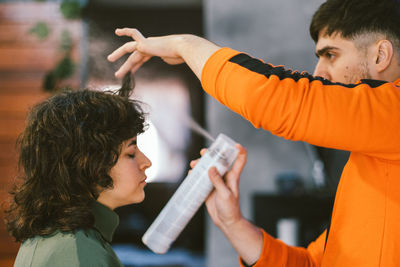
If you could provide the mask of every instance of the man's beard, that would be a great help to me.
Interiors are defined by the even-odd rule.
[[[365,60],[360,63],[358,71],[353,73],[348,76],[345,76],[346,83],[349,84],[353,84],[357,82],[362,79],[370,79],[372,78],[370,73],[368,64],[367,60]]]

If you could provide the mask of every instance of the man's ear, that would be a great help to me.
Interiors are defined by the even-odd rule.
[[[376,46],[377,50],[375,63],[377,72],[379,73],[387,69],[390,65],[393,58],[393,47],[392,43],[388,40],[380,40],[377,44]]]

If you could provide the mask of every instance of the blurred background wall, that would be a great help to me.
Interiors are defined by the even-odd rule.
[[[137,27],[147,36],[181,33],[190,33],[206,37],[221,46],[229,46],[276,65],[283,65],[293,70],[312,72],[315,64],[314,45],[308,33],[308,27],[313,13],[323,0],[288,0],[284,1],[262,0],[243,1],[237,0],[123,0],[4,1],[0,5],[0,201],[6,206],[9,191],[17,174],[15,141],[24,124],[29,107],[51,95],[66,84],[76,89],[87,87],[98,90],[117,88],[121,82],[113,77],[113,73],[123,62],[109,63],[104,59],[114,49],[129,39],[116,37],[113,32],[116,27]],[[150,159],[161,162],[153,180],[146,188],[146,200],[141,204],[117,209],[122,221],[114,239],[114,246],[126,266],[147,267],[151,266],[224,267],[238,266],[237,255],[223,235],[212,223],[203,206],[166,255],[156,255],[148,251],[140,241],[142,235],[186,175],[189,161],[198,157],[198,151],[209,143],[186,123],[190,117],[215,136],[223,132],[246,147],[248,152],[248,161],[243,173],[240,185],[242,210],[245,217],[264,227],[275,236],[300,245],[305,245],[322,231],[326,225],[339,176],[347,157],[346,152],[313,147],[301,142],[291,142],[254,127],[241,117],[222,106],[203,92],[197,79],[185,65],[169,66],[158,59],[152,59],[135,74],[136,85],[135,96],[147,103],[152,125],[149,144],[158,144],[148,152],[158,151]],[[7,234],[4,225],[0,223],[0,266],[11,266],[18,247]],[[79,6],[75,13],[73,7],[59,8],[63,2],[75,3]],[[323,184],[315,183],[322,178]]]

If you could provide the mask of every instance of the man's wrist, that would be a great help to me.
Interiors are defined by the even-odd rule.
[[[247,264],[251,266],[255,264],[258,260],[261,255],[262,250],[263,246],[264,240],[263,234],[261,229],[253,224],[249,221],[242,217],[240,219],[234,222],[229,224],[225,224],[220,227],[223,232],[238,253],[241,259]]]
[[[176,49],[177,56],[184,57],[184,56],[187,52],[187,50],[191,50],[190,48],[196,40],[197,38],[201,38],[191,34],[176,34],[178,35],[174,35],[174,41],[173,39],[174,44],[173,45]]]
[[[221,230],[224,232],[230,232],[239,230],[244,228],[247,223],[248,225],[248,221],[243,217],[241,216],[236,219],[225,222],[221,222]]]
[[[180,58],[182,58],[191,69],[198,78],[201,81],[201,76],[202,70],[204,66],[207,61],[220,47],[209,41],[201,37],[195,35],[189,34],[182,34],[180,35],[176,35],[174,39],[174,50]]]

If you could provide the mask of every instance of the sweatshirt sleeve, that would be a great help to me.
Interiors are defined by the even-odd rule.
[[[305,248],[289,246],[267,234],[264,230],[262,230],[264,239],[262,251],[260,257],[256,263],[250,266],[253,267],[273,267],[277,266],[296,267],[316,267],[321,265],[322,258],[326,233],[326,231],[321,235],[305,249]],[[249,267],[244,264],[241,258],[239,256],[239,262],[241,267]]]
[[[319,77],[314,77],[307,73],[300,73],[285,69],[281,66],[276,67],[229,48],[222,48],[213,54],[206,63],[203,69],[201,80],[204,90],[219,101],[248,120],[257,128],[262,128],[287,139],[304,141],[315,145],[364,153],[381,158],[396,160],[400,160],[400,136],[396,133],[400,122],[400,89],[395,84],[387,82],[374,80],[361,80],[360,84],[347,84],[333,83]]]

